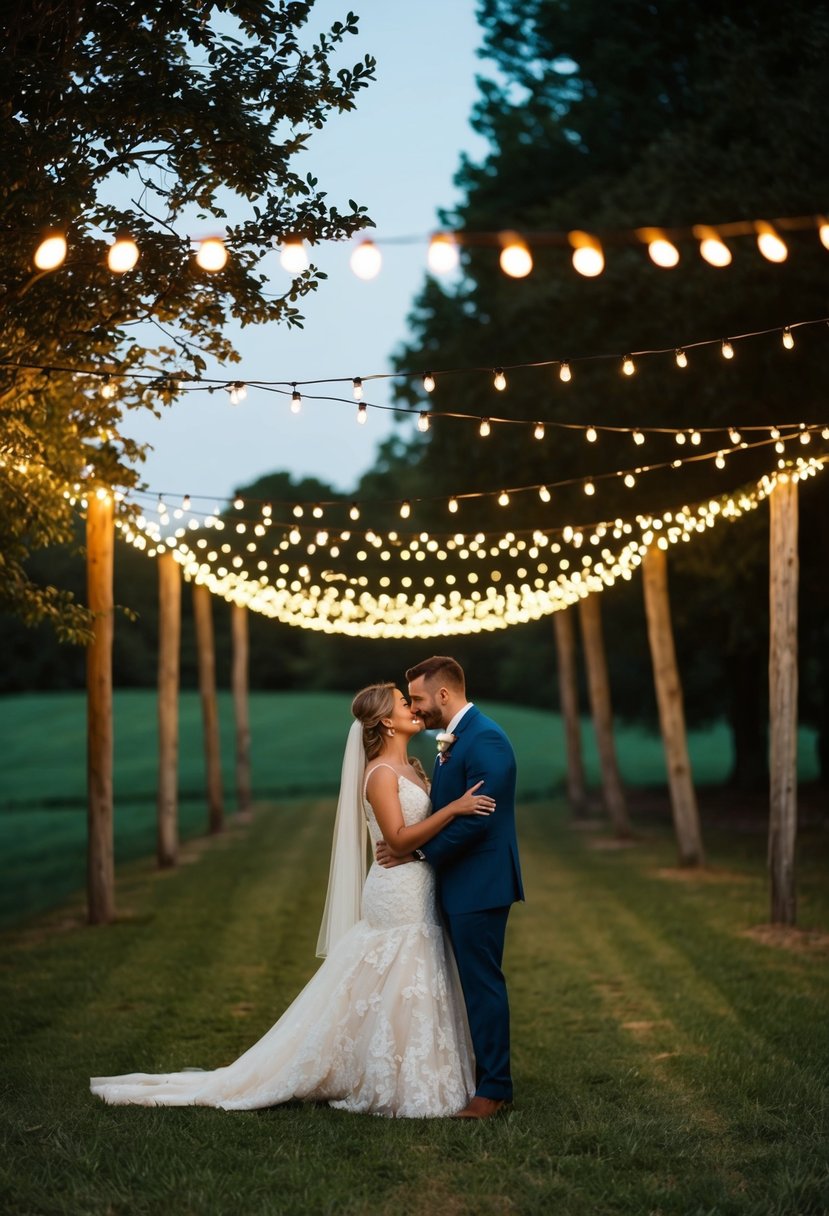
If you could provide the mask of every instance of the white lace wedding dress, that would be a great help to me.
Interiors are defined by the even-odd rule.
[[[139,1073],[91,1079],[91,1091],[109,1103],[176,1106],[203,1105],[238,1110],[267,1107],[291,1100],[325,1101],[340,1109],[392,1117],[441,1117],[462,1109],[474,1091],[474,1066],[462,994],[454,961],[437,914],[434,871],[427,863],[412,863],[385,869],[374,863],[369,870],[362,895],[362,919],[342,937],[309,983],[273,1027],[233,1064],[211,1071],[188,1070],[158,1075]],[[419,786],[400,775],[398,793],[406,825],[424,820],[430,809],[429,797]],[[382,836],[369,802],[363,801],[373,845]]]

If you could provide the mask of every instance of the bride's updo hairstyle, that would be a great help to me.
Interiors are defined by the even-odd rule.
[[[394,695],[396,684],[388,682],[368,686],[357,693],[353,699],[351,708],[354,716],[362,725],[362,739],[367,762],[373,760],[382,750],[383,736],[382,719],[391,715],[394,708]]]

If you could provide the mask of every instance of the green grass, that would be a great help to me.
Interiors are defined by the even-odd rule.
[[[742,932],[766,918],[763,832],[706,829],[713,869],[707,881],[677,881],[668,829],[653,826],[634,849],[601,848],[595,834],[570,830],[561,805],[549,799],[522,806],[520,823],[528,902],[512,912],[506,957],[512,1000],[516,1106],[492,1124],[380,1120],[298,1105],[251,1113],[106,1107],[87,1093],[88,1075],[226,1063],[262,1034],[312,974],[333,812],[331,799],[299,798],[261,807],[252,825],[187,847],[188,865],[162,875],[145,859],[119,872],[119,922],[107,928],[85,929],[81,901],[0,938],[5,999],[0,1003],[3,1059],[0,1209],[21,1216],[208,1216],[310,1213],[481,1216],[519,1214],[654,1216],[816,1216],[829,1210],[829,955],[816,937],[797,950],[773,949]],[[829,931],[826,834],[816,827],[804,832],[800,877],[802,924]]]
[[[3,775],[0,784],[0,924],[7,924],[55,905],[84,885],[86,860],[85,755],[86,705],[81,692],[0,697],[0,735],[4,743]],[[254,788],[258,797],[332,794],[337,790],[344,739],[350,719],[348,695],[320,693],[256,693],[250,702]],[[115,698],[115,846],[118,863],[152,853],[155,847],[156,701],[152,691],[120,691]],[[519,761],[519,796],[528,799],[548,796],[564,786],[565,748],[560,716],[533,709],[483,703],[482,707],[500,721],[514,742]],[[181,695],[180,753],[181,835],[186,839],[205,830],[207,816],[203,804],[203,757],[199,700],[194,692]],[[639,729],[619,725],[616,735],[623,779],[636,787],[664,785],[665,772],[661,741]],[[731,764],[730,739],[724,724],[689,736],[694,775],[700,786],[723,782]],[[219,694],[222,747],[228,810],[233,808],[233,719],[229,694]],[[582,725],[585,765],[589,783],[598,786],[599,772],[593,731],[587,721]],[[801,731],[800,776],[805,782],[816,778],[813,732]],[[413,748],[429,766],[435,754],[430,736],[422,738]]]

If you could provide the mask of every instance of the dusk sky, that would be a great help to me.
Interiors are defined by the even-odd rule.
[[[308,27],[316,34],[352,9],[359,15],[360,35],[348,39],[343,61],[350,66],[369,52],[377,58],[377,81],[358,95],[356,112],[334,117],[309,142],[309,151],[294,162],[298,170],[315,174],[331,199],[346,210],[349,197],[366,206],[376,225],[377,238],[430,233],[437,225],[437,209],[457,200],[453,179],[463,150],[479,160],[486,145],[468,126],[476,94],[475,75],[488,69],[475,53],[480,41],[473,0],[421,0],[415,5],[392,5],[383,0],[316,0]],[[296,476],[315,475],[346,491],[371,464],[378,441],[392,429],[391,416],[371,410],[366,426],[357,426],[351,405],[306,402],[299,416],[291,415],[285,398],[251,390],[243,404],[233,408],[225,393],[193,393],[164,413],[160,421],[136,413],[130,420],[131,434],[154,445],[142,472],[153,493],[228,496],[234,488],[273,470],[288,469]],[[363,375],[388,369],[391,350],[407,335],[406,318],[425,274],[426,242],[383,249],[384,265],[378,279],[360,282],[348,267],[351,242],[316,248],[313,261],[330,275],[316,293],[299,304],[306,318],[304,331],[273,325],[237,332],[242,364],[214,374],[243,379],[295,380],[344,375]],[[268,270],[277,291],[288,281],[274,251]],[[371,401],[389,402],[388,388],[372,389]]]

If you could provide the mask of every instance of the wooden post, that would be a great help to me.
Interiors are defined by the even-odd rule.
[[[580,818],[586,814],[587,804],[586,786],[581,746],[575,643],[575,636],[572,613],[565,608],[553,613],[553,618],[556,646],[560,706],[564,724],[566,745],[566,785],[568,799],[574,816]]]
[[[705,864],[698,811],[688,751],[681,682],[676,659],[668,591],[666,553],[655,544],[648,549],[643,561],[643,586],[648,632],[661,730],[666,761],[673,819],[677,841],[680,866],[697,866]]]
[[[232,648],[232,683],[236,737],[235,767],[237,802],[237,813],[244,818],[250,818],[252,804],[251,787],[250,735],[248,695],[249,648],[248,643],[248,612],[245,606],[234,602],[231,606]]]
[[[198,660],[199,682],[202,710],[210,833],[217,833],[223,830],[224,813],[221,774],[220,748],[215,673],[215,659],[213,635],[211,594],[205,584],[193,583],[193,598]]]
[[[157,811],[157,859],[160,867],[175,866],[178,859],[178,746],[179,721],[178,712],[180,660],[181,588],[180,568],[172,552],[165,552],[158,558],[159,586],[158,718],[159,736],[159,757]]]
[[[88,720],[87,758],[88,796],[88,841],[87,864],[88,917],[90,924],[110,923],[115,917],[113,823],[113,743],[112,654],[114,615],[113,590],[114,538],[114,504],[111,496],[103,491],[90,497],[87,512],[87,575],[88,605],[94,614],[93,637],[87,649],[87,690]]]
[[[627,809],[617,761],[613,731],[613,722],[608,673],[601,625],[600,593],[595,592],[579,599],[579,612],[593,721],[602,777],[603,798],[617,838],[629,838],[631,833]]]
[[[770,812],[768,857],[771,880],[771,923],[794,925],[796,920],[795,857],[797,818],[797,708],[798,686],[797,620],[798,600],[798,503],[796,482],[781,478],[769,496],[770,516],[770,641],[769,664],[770,737]]]

